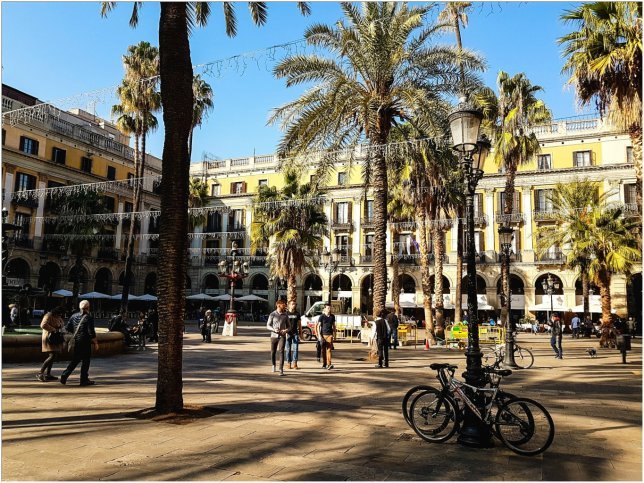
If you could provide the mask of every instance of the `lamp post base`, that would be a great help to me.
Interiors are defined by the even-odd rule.
[[[457,439],[458,443],[464,446],[475,448],[490,448],[494,446],[491,434],[488,427],[468,410],[465,412],[465,417],[462,428]]]

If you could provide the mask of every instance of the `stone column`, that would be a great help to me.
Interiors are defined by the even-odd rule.
[[[43,234],[43,223],[42,219],[44,211],[46,196],[43,196],[38,199],[38,206],[36,210],[36,217],[34,227],[34,241],[37,245],[35,247],[37,250],[40,246],[40,240]],[[38,189],[46,189],[46,182],[40,181],[38,184]]]
[[[139,240],[138,249],[138,254],[147,253],[149,245],[149,239],[141,237]],[[149,230],[150,218],[145,216],[141,221],[141,234],[148,234]],[[143,205],[143,210],[145,211],[149,210],[149,206]]]
[[[494,229],[496,225],[495,223],[494,204],[494,190],[486,191],[484,194],[485,198],[485,213],[487,216],[487,221],[485,229],[485,244],[486,250],[492,250],[496,251],[495,244],[495,238]]]
[[[10,208],[12,196],[14,189],[14,174],[7,172],[5,175],[5,183],[4,181],[5,194],[3,202],[3,206],[9,210]]]
[[[121,250],[121,240],[123,232],[123,221],[119,219],[116,232],[114,248],[117,250]],[[124,202],[120,201],[118,204],[118,208],[117,213],[123,213],[124,207]],[[127,246],[126,242],[123,246],[123,250],[125,250]]]
[[[522,251],[525,256],[522,260],[525,262],[534,262],[533,239],[532,210],[531,190],[527,187],[523,190],[522,197],[523,195],[523,200],[522,204],[524,216],[523,235]]]

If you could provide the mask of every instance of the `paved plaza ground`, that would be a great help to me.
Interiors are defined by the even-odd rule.
[[[144,350],[92,361],[91,374],[96,386],[78,387],[78,369],[65,386],[56,382],[43,384],[36,380],[37,364],[4,364],[2,371],[2,480],[531,480],[642,480],[642,366],[641,341],[637,339],[625,365],[616,350],[601,350],[593,360],[585,352],[586,347],[597,346],[597,339],[575,340],[564,338],[564,360],[554,359],[547,335],[520,334],[520,342],[534,349],[536,360],[534,368],[513,373],[503,384],[508,391],[539,400],[550,410],[556,425],[555,441],[546,453],[533,458],[516,455],[496,441],[493,449],[473,449],[461,446],[454,440],[440,445],[423,442],[403,420],[399,403],[407,389],[419,383],[437,383],[427,365],[442,360],[466,367],[463,352],[406,347],[391,353],[391,368],[379,370],[366,360],[366,347],[360,344],[337,343],[332,371],[322,370],[315,360],[314,343],[301,344],[300,371],[290,370],[284,378],[270,372],[269,334],[259,326],[242,326],[236,338],[215,337],[213,345],[204,344],[194,328],[186,334],[184,360],[184,402],[227,410],[219,415],[182,425],[133,419],[124,414],[153,406],[156,386],[156,344]],[[63,363],[57,363],[53,374],[60,375]]]

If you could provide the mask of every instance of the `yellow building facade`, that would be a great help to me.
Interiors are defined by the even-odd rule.
[[[601,191],[609,193],[609,202],[622,205],[629,216],[638,216],[631,144],[628,134],[614,129],[597,118],[572,118],[553,121],[534,130],[541,143],[541,153],[527,164],[519,167],[515,183],[515,207],[510,222],[515,231],[511,268],[512,309],[514,318],[525,316],[545,318],[545,311],[552,309],[571,314],[582,304],[580,276],[563,267],[564,256],[560,248],[554,247],[541,257],[536,255],[536,239],[539,226],[551,223],[552,209],[547,199],[547,191],[560,182],[588,179],[599,183]],[[218,256],[228,254],[232,243],[236,241],[250,262],[252,272],[239,291],[267,297],[271,304],[283,291],[278,282],[271,279],[265,263],[265,254],[250,252],[250,228],[252,220],[252,198],[261,185],[281,187],[284,183],[276,158],[271,155],[221,160],[207,159],[191,166],[191,175],[206,178],[209,188],[209,206],[224,206],[229,211],[227,216],[214,215],[201,229],[204,239],[192,240],[190,276],[193,290],[216,294],[225,290],[215,273]],[[298,285],[298,306],[303,308],[313,301],[327,298],[331,289],[333,299],[342,298],[347,310],[367,312],[370,307],[371,269],[371,248],[373,237],[372,209],[369,190],[365,194],[361,174],[361,154],[359,149],[351,166],[341,158],[324,186],[327,201],[324,208],[330,223],[330,236],[323,241],[326,249],[341,248],[343,255],[337,268],[331,275],[323,267],[302,277]],[[499,308],[500,272],[498,228],[504,220],[503,209],[505,174],[488,159],[475,199],[475,215],[479,306],[493,310]],[[406,308],[423,307],[415,223],[411,221],[406,223],[389,223],[387,239],[388,264],[398,261],[402,289],[401,300]],[[613,307],[620,316],[641,313],[641,270],[631,277],[615,276],[612,283]],[[445,306],[453,308],[455,303],[456,226],[447,222],[445,229],[446,257],[444,261]],[[562,283],[559,292],[551,297],[543,294],[541,282],[550,273]],[[309,181],[314,174],[314,162],[302,169],[302,182]],[[591,296],[591,310],[597,310],[598,293]],[[465,306],[466,295],[461,302]]]
[[[67,112],[48,107],[36,98],[4,84],[2,90],[3,121],[2,130],[2,203],[8,214],[6,221],[21,227],[7,262],[3,279],[8,287],[19,287],[28,284],[47,293],[60,289],[72,289],[74,257],[65,247],[64,238],[47,232],[47,217],[56,215],[47,196],[25,196],[32,191],[73,185],[107,183],[99,190],[104,199],[107,213],[121,214],[133,211],[133,187],[111,181],[126,180],[135,176],[133,149],[129,147],[130,139],[118,131],[114,125],[78,108]],[[124,276],[124,256],[129,230],[129,219],[107,222],[100,232],[96,246],[85,256],[81,277],[81,293],[95,290],[111,295],[120,292]],[[134,281],[133,293],[140,294],[147,290],[154,291],[156,283],[154,242],[140,236],[135,243],[136,262],[133,273]],[[142,197],[142,211],[159,210],[160,202],[154,179],[161,175],[161,159],[147,154]],[[154,232],[154,218],[141,218],[141,234]]]

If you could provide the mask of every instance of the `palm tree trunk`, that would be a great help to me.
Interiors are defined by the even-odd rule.
[[[82,255],[78,254],[76,256],[74,268],[75,268],[75,274],[73,282],[72,309],[73,311],[78,305],[78,298],[80,287],[80,280],[82,265]]]
[[[400,305],[400,291],[399,268],[399,264],[398,257],[395,253],[392,257],[392,275],[393,279],[391,285],[391,293],[394,311],[399,317],[402,313]]]
[[[432,228],[433,238],[434,262],[434,273],[435,277],[434,281],[435,309],[436,329],[439,336],[444,338],[444,330],[445,326],[444,317],[444,306],[443,295],[444,291],[443,282],[443,259],[444,253],[443,232],[434,218],[434,227]]]
[[[427,220],[426,212],[424,205],[417,209],[416,217],[420,221],[419,240],[419,244],[421,267],[421,285],[423,293],[423,304],[426,333],[426,338],[430,340],[433,346],[435,344],[435,340],[431,302],[431,289],[428,240],[426,228]]]
[[[599,286],[601,299],[602,319],[602,328],[610,325],[612,321],[610,283],[611,277],[610,272],[604,269],[601,269],[598,275],[597,281]],[[601,330],[600,347],[605,347],[607,344],[607,340],[609,332],[608,330]]]
[[[462,290],[463,268],[463,231],[464,227],[462,222],[464,215],[463,207],[459,206],[457,210],[457,243],[456,264],[455,309],[454,323],[460,323],[462,319]]]
[[[509,312],[511,295],[510,292],[510,261],[509,256],[501,256],[501,263],[502,291],[505,296],[501,304],[501,325],[507,329],[509,328],[510,313]],[[510,226],[510,215],[513,213],[514,203],[516,164],[513,160],[506,160],[505,206],[503,208],[503,212],[506,218],[503,222],[504,226]]]
[[[589,306],[589,289],[590,287],[588,275],[586,270],[582,269],[581,272],[582,291],[583,305],[583,309],[584,319],[590,315]]]
[[[636,189],[637,203],[640,210],[642,206],[642,128],[640,124],[635,124],[629,129],[629,133],[633,148],[633,156],[634,168],[636,176]]]
[[[287,281],[287,303],[295,302],[297,305],[297,289],[296,291],[297,284],[297,280],[295,274],[289,274]]]
[[[375,154],[373,176],[374,215],[373,272],[373,308],[374,312],[385,308],[387,271],[386,250],[387,210],[387,166],[385,156],[383,150],[378,150]],[[379,144],[383,144],[386,139],[385,134],[384,141]]]
[[[190,133],[189,134],[188,147],[188,151],[189,159],[191,160],[192,151],[193,143],[193,135],[194,127],[191,127]]]
[[[193,98],[192,85],[193,75],[188,34],[187,4],[175,2],[169,3],[162,2],[159,29],[160,73],[161,93],[165,130],[162,166],[163,176],[172,181],[161,183],[161,212],[160,223],[164,227],[159,237],[159,254],[164,263],[159,264],[158,289],[159,335],[158,374],[155,409],[163,414],[183,410],[182,351],[185,300],[184,291],[187,270],[186,257],[188,242],[186,234],[188,226],[188,197],[189,175],[188,139],[192,121]]]
[[[132,271],[133,259],[133,251],[135,231],[135,217],[132,215],[130,219],[129,231],[126,248],[125,273],[122,292],[121,303],[120,301],[121,310],[127,311],[128,305],[128,299],[130,290],[131,278],[129,275]],[[139,180],[142,176],[141,163],[141,156],[140,143],[141,133],[136,131],[135,136],[134,163],[135,165],[135,178],[137,178],[133,187],[133,211],[139,211],[138,208],[140,196]]]

